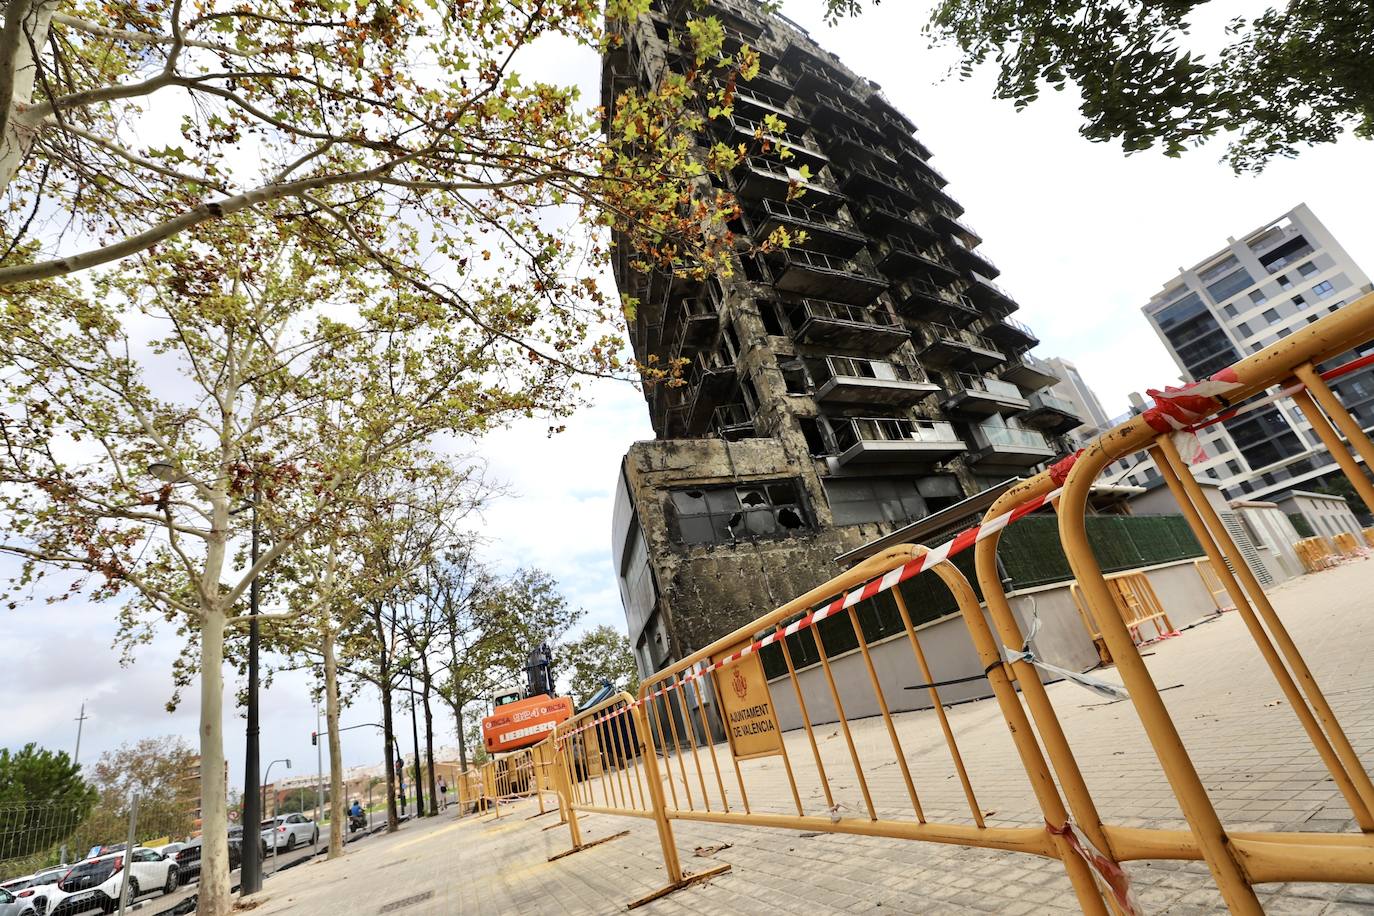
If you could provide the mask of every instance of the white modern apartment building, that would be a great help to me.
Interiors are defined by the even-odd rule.
[[[1170,280],[1142,310],[1187,380],[1203,378],[1326,315],[1371,290],[1369,277],[1304,203],[1238,239],[1228,239],[1226,246]],[[1338,470],[1294,405],[1282,401],[1208,429],[1201,436],[1208,457],[1193,467],[1220,480],[1229,499],[1278,497],[1294,489],[1308,488]],[[1366,428],[1374,427],[1374,371],[1374,367],[1347,376],[1332,385],[1346,406]],[[1153,470],[1146,459],[1130,472],[1138,476]],[[1112,471],[1124,472],[1131,459]],[[1337,364],[1358,354],[1338,357]]]

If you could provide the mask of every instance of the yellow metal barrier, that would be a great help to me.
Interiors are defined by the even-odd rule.
[[[1229,598],[1226,588],[1212,567],[1210,559],[1206,557],[1194,559],[1194,566],[1200,577],[1214,604],[1216,611],[1220,612],[1232,609],[1231,605],[1222,603],[1222,598]]]
[[[1108,859],[1177,858],[1205,860],[1228,908],[1237,913],[1262,913],[1253,885],[1273,881],[1374,882],[1374,786],[1306,663],[1223,524],[1179,454],[1172,432],[1215,416],[1277,385],[1289,392],[1366,503],[1374,511],[1374,489],[1340,438],[1342,434],[1369,465],[1374,467],[1374,447],[1313,367],[1374,337],[1374,298],[1372,294],[1297,332],[1214,377],[1216,383],[1186,391],[1160,393],[1155,409],[1100,436],[1076,458],[1009,489],[987,512],[991,520],[1027,500],[1056,494],[1062,543],[1089,610],[1099,628],[1189,826],[1189,831],[1146,830],[1103,825],[1035,670],[1022,660],[1012,665],[1071,809],[1083,830]],[[1362,834],[1238,833],[1225,829],[1141,656],[1088,541],[1084,519],[1090,487],[1107,464],[1147,448],[1303,729],[1353,813]],[[997,533],[979,542],[975,562],[992,617],[1006,645],[1019,645],[1023,637],[1006,601],[996,569]]]
[[[1362,556],[1367,552],[1362,540],[1352,533],[1340,532],[1334,538],[1336,548],[1346,557]]]
[[[625,831],[584,843],[577,813],[599,813],[644,818],[655,821],[663,853],[668,885],[629,904],[633,909],[678,889],[729,871],[729,864],[692,874],[683,871],[673,840],[672,828],[666,816],[657,751],[648,741],[648,729],[644,706],[628,693],[622,693],[557,726],[553,735],[543,743],[551,749],[561,808],[570,831],[571,849],[549,858],[555,860],[629,834]]]
[[[1123,572],[1106,577],[1119,615],[1130,631],[1136,645],[1145,640],[1139,629],[1148,622],[1154,625],[1156,638],[1173,635],[1176,631],[1146,575],[1134,572]],[[1081,590],[1075,582],[1070,587],[1071,596],[1086,628],[1094,642],[1103,663],[1111,664],[1112,657],[1101,634],[1086,607]]]
[[[1317,536],[1301,540],[1295,544],[1295,549],[1307,572],[1315,572],[1330,568],[1337,564],[1337,556],[1332,544],[1324,537]]]
[[[1374,548],[1374,527],[1367,527],[1362,529],[1362,533],[1364,538],[1365,544],[1368,547]]]
[[[559,726],[548,740],[554,783],[572,843],[565,856],[624,834],[584,843],[578,815],[593,812],[654,821],[669,883],[632,907],[729,867],[693,876],[681,871],[671,822],[680,820],[871,836],[1012,851],[1061,861],[1084,913],[1138,912],[1122,862],[1147,859],[1202,860],[1232,913],[1260,914],[1254,885],[1269,882],[1374,882],[1374,785],[1300,652],[1214,509],[1180,455],[1172,436],[1279,386],[1301,409],[1372,512],[1374,491],[1343,440],[1374,468],[1374,447],[1313,367],[1374,337],[1374,294],[1296,332],[1191,390],[1158,393],[1153,409],[1102,435],[1077,456],[1008,489],[991,507],[980,532],[966,532],[934,552],[913,544],[889,549],[643,681],[638,699],[624,693]],[[1225,828],[1136,645],[1139,627],[1148,621],[1173,630],[1149,582],[1139,574],[1105,577],[1086,537],[1088,491],[1107,464],[1148,449],[1206,556],[1208,568],[1232,603],[1331,780],[1351,810],[1361,833],[1245,832]],[[1088,625],[1109,652],[1187,824],[1187,830],[1128,827],[1103,821],[1030,652],[1003,588],[996,555],[1000,533],[1011,520],[1044,504],[1053,505]],[[1041,821],[1035,826],[989,826],[950,721],[936,678],[897,582],[922,570],[928,564],[956,600],[959,618],[994,699]],[[967,819],[944,805],[923,806],[926,772],[913,773],[857,612],[859,603],[887,589],[907,637],[884,645],[885,665],[900,645],[928,696],[968,813]],[[850,628],[882,724],[857,737],[818,627]],[[784,670],[772,677],[801,726],[790,746],[759,653],[775,646]],[[965,577],[944,557],[975,544],[975,566],[988,615]],[[790,640],[808,653],[808,670],[800,672]],[[892,792],[905,799],[900,810],[889,804]],[[998,759],[996,774],[1017,771]]]

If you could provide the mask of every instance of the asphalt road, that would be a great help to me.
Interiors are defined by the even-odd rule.
[[[274,873],[309,860],[318,851],[322,854],[326,850],[329,839],[329,825],[322,825],[320,831],[319,843],[315,846],[300,847],[290,852],[283,848],[274,852],[270,849],[263,866],[264,881],[268,881]],[[172,894],[159,893],[142,896],[129,910],[160,914],[176,908],[185,901],[195,896],[198,890],[198,878],[193,878]],[[236,869],[230,873],[231,886],[237,887],[240,880],[240,870]],[[349,843],[365,838],[367,833],[357,833],[344,840]]]

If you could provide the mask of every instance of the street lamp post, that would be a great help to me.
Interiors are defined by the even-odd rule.
[[[246,825],[260,824],[262,811],[259,807],[259,740],[260,736],[258,660],[259,656],[259,619],[260,576],[255,576],[250,584],[250,610],[245,768],[244,817]],[[262,864],[259,843],[246,843],[242,851],[241,880],[241,896],[246,896],[262,891]],[[260,534],[258,514],[259,485],[255,478],[251,512],[250,569],[259,560]]]
[[[261,867],[261,823],[248,821],[245,814],[244,834],[241,853],[245,860],[251,847],[253,855],[259,860],[259,867]],[[279,762],[284,763],[287,770],[292,768],[291,760],[287,758],[270,761],[263,779],[263,786],[268,785],[267,778],[270,774],[271,767]],[[273,800],[273,817],[272,840],[274,861],[277,851],[277,843],[275,819],[276,794],[274,791]],[[255,830],[259,838],[258,842],[249,842],[249,829]],[[259,870],[259,891],[261,884],[261,874]],[[241,883],[242,879],[242,865],[241,867]]]

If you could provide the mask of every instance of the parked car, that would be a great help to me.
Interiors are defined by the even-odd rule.
[[[203,837],[195,837],[178,851],[175,857],[181,883],[185,884],[197,879],[200,873]],[[238,869],[241,863],[241,838],[231,833],[228,839],[230,871]]]
[[[179,885],[179,865],[151,849],[135,847],[127,858],[125,852],[112,853],[78,863],[58,882],[58,887],[67,894],[51,911],[54,916],[68,916],[98,908],[110,913],[117,908],[120,894],[126,879],[129,883],[130,900],[153,893],[173,893]]]
[[[279,815],[273,819],[262,822],[262,836],[270,848],[290,850],[302,845],[314,845],[318,839],[318,828],[310,819],[301,814]]]
[[[73,866],[64,865],[39,871],[25,880],[25,885],[20,889],[11,889],[18,901],[20,906],[15,912],[20,916],[44,916],[68,895],[57,886]]]
[[[165,845],[157,847],[147,847],[155,850],[170,859],[175,859],[176,855],[187,843],[181,842],[172,842]]]

